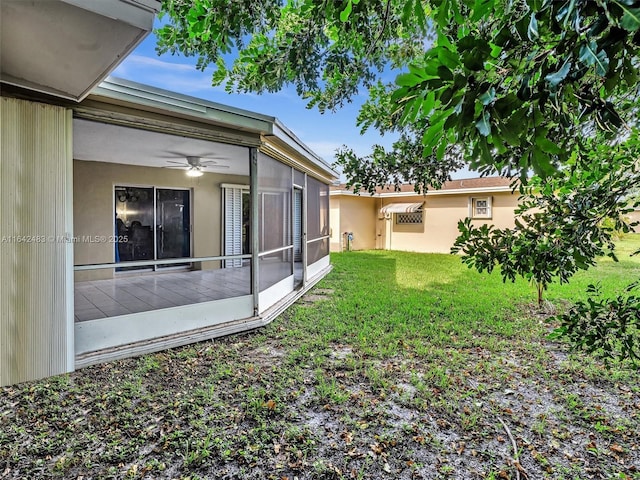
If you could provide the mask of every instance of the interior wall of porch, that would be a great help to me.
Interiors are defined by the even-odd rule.
[[[183,169],[154,168],[104,162],[74,160],[74,236],[76,240],[74,244],[74,265],[108,263],[115,262],[115,246],[111,241],[102,242],[93,240],[112,237],[114,233],[114,185],[151,186],[167,188],[187,188],[192,190],[192,256],[215,256],[222,255],[222,204],[221,183],[249,184],[249,176],[229,175],[207,172],[201,177],[187,177]],[[103,269],[90,271],[75,272],[76,281],[94,280],[114,277],[114,269]],[[220,262],[198,262],[194,268],[208,269],[220,267]]]

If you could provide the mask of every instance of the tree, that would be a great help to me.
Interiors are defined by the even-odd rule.
[[[217,85],[225,83],[228,91],[251,92],[278,91],[286,85],[293,85],[300,96],[309,100],[309,106],[317,106],[321,111],[338,108],[359,92],[361,86],[370,87],[384,67],[400,68],[413,58],[422,54],[429,30],[426,17],[427,7],[419,0],[397,1],[365,0],[296,0],[284,2],[280,0],[164,0],[160,16],[167,23],[156,31],[159,52],[179,53],[198,57],[198,67],[203,69],[209,65],[215,66],[212,82]]]
[[[199,56],[198,66],[216,65],[213,81],[235,91],[275,91],[289,84],[321,110],[339,107],[363,87],[371,90],[371,101],[366,104],[359,120],[364,129],[373,126],[383,132],[408,128],[424,147],[423,158],[443,159],[450,144],[462,147],[464,158],[480,171],[518,172],[524,180],[530,169],[544,177],[551,174],[580,150],[585,128],[613,134],[632,121],[638,95],[637,67],[640,38],[640,6],[633,0],[552,1],[548,0],[340,0],[294,0],[282,3],[278,0],[247,0],[236,2],[217,0],[164,0],[163,9],[168,23],[157,32],[160,50]],[[394,85],[383,85],[375,81],[384,68],[403,68]],[[407,182],[424,176],[419,165],[407,172],[387,161],[388,173],[408,174]],[[359,182],[359,171],[349,161],[343,163],[351,183]],[[237,50],[229,68],[224,55]]]
[[[350,186],[372,190],[378,185],[412,182],[418,190],[439,186],[463,159],[482,174],[495,173],[518,176],[527,206],[547,210],[544,215],[523,208],[518,227],[512,231],[482,230],[463,224],[457,248],[466,253],[465,261],[482,270],[501,263],[503,274],[534,277],[542,290],[553,277],[565,282],[576,270],[591,265],[610,245],[610,232],[601,220],[609,216],[619,223],[622,207],[600,187],[602,181],[619,181],[620,192],[638,180],[623,175],[624,162],[609,162],[608,153],[593,148],[598,142],[611,146],[636,133],[639,90],[640,2],[629,0],[293,0],[245,0],[234,2],[219,0],[163,0],[166,25],[158,30],[159,50],[198,56],[199,68],[214,64],[213,84],[225,84],[228,91],[276,91],[289,84],[321,111],[338,108],[364,88],[370,93],[357,122],[364,129],[401,133],[390,151],[374,145],[372,154],[361,158],[346,146],[336,154]],[[390,69],[401,70],[394,83],[382,83],[380,74]],[[529,182],[539,190],[535,198],[526,189]],[[602,163],[611,165],[605,176],[600,176]],[[604,199],[607,207],[593,207]]]
[[[564,169],[556,176],[543,178],[535,177],[528,182],[516,212],[515,228],[496,229],[492,226],[475,227],[469,219],[459,222],[460,234],[451,250],[455,253],[463,253],[462,260],[470,267],[490,272],[498,265],[504,281],[513,281],[520,276],[535,283],[538,295],[538,306],[542,306],[544,290],[555,279],[564,284],[579,270],[585,270],[595,264],[598,256],[608,255],[615,259],[614,240],[619,233],[628,233],[632,226],[626,216],[640,205],[633,193],[640,180],[640,166],[637,161],[640,151],[637,132],[631,138],[613,145],[605,142],[592,141],[589,155],[580,158],[577,163]]]

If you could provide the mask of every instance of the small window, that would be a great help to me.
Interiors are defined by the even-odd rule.
[[[491,197],[470,197],[470,218],[491,218],[492,216],[491,208],[492,206]]]
[[[396,224],[421,224],[423,221],[423,214],[422,210],[417,212],[407,213],[396,213]]]

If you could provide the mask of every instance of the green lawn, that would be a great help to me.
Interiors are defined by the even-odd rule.
[[[498,273],[488,275],[469,270],[455,256],[374,251],[332,254],[333,272],[279,319],[261,330],[133,359],[87,368],[69,375],[2,389],[0,396],[0,478],[107,478],[406,479],[493,479],[526,478],[533,479],[640,478],[640,382],[637,372],[624,366],[606,370],[594,359],[569,352],[564,344],[547,340],[549,312],[583,296],[586,284],[601,280],[605,292],[613,293],[640,276],[640,259],[623,256],[618,264],[603,258],[596,269],[578,274],[571,285],[549,287],[544,313],[535,308],[535,288],[524,281],[504,284]],[[640,247],[639,235],[626,237],[619,246],[628,253]]]

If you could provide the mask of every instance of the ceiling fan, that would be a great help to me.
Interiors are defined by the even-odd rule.
[[[167,162],[178,166],[168,166],[168,168],[182,168],[187,170],[186,175],[192,177],[198,177],[203,175],[203,168],[226,169],[230,167],[226,165],[221,165],[218,161],[210,159],[203,159],[203,157],[199,156],[186,155],[184,161],[179,161],[167,160]]]

